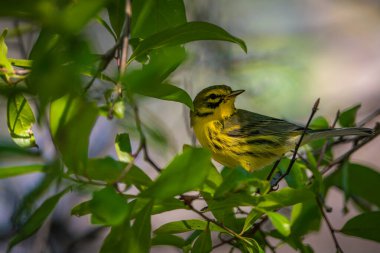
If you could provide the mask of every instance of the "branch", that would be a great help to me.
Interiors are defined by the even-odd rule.
[[[272,191],[277,188],[280,181],[284,178],[290,173],[291,169],[295,162],[299,147],[301,146],[303,139],[307,131],[313,117],[318,109],[318,104],[319,106],[320,99],[318,98],[314,104],[313,108],[308,120],[307,123],[304,128],[301,136],[296,146],[291,160],[287,169],[285,173],[278,178],[272,187],[271,190]]]
[[[373,113],[369,115],[364,119],[358,123],[358,126],[361,127],[363,126],[375,118],[380,115],[380,108],[378,108],[378,109],[373,112]]]
[[[322,204],[318,198],[316,198],[316,200],[318,204],[320,211],[327,225],[333,239],[336,249],[337,253],[343,253],[343,251],[341,247],[340,246],[335,234],[336,230],[335,230],[327,217],[327,216],[324,211],[323,208]]]
[[[109,64],[114,58],[117,51],[121,48],[121,59],[119,71],[120,71],[120,75],[124,75],[126,68],[126,60],[128,53],[129,44],[130,24],[130,18],[132,13],[130,0],[126,0],[125,12],[126,16],[124,24],[124,30],[122,35],[115,45],[110,49],[102,56],[101,61],[98,68],[89,83],[85,86],[84,93],[85,93],[91,88],[98,75],[106,69]]]
[[[380,133],[380,123],[377,123],[374,129],[374,134],[371,136],[366,138],[351,149],[344,154],[340,156],[340,157],[333,161],[325,168],[321,172],[322,175],[326,173],[332,168],[336,165],[340,164],[346,160],[354,153],[362,147],[377,137]]]

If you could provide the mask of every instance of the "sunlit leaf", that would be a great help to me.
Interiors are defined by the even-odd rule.
[[[380,242],[380,212],[379,211],[373,212],[364,213],[354,217],[347,222],[340,231],[341,232],[347,235],[355,236],[375,241]]]
[[[283,235],[285,236],[289,236],[291,231],[290,221],[284,216],[282,214],[274,212],[267,212],[268,217],[272,223],[275,228]]]
[[[52,102],[50,108],[50,127],[54,142],[57,146],[62,155],[63,159],[65,163],[71,171],[83,171],[87,167],[88,157],[88,153],[89,137],[98,115],[98,110],[94,103],[87,102],[86,100],[81,97],[75,97],[67,95]]]
[[[20,229],[16,234],[12,237],[8,246],[8,252],[17,244],[33,235],[43,224],[44,222],[53,210],[62,196],[70,190],[70,188],[67,188],[59,193],[45,200],[42,204],[32,215]]]
[[[34,114],[28,102],[22,94],[16,94],[9,97],[7,105],[7,117],[8,129],[11,136],[14,142],[18,145],[25,148],[30,147],[37,147],[32,129],[33,124],[35,123],[35,119]]]
[[[4,167],[0,168],[0,179],[6,178],[23,175],[26,174],[38,172],[43,172],[45,166],[41,164],[36,164],[34,165],[30,165],[16,166]]]
[[[8,81],[10,76],[13,75],[13,68],[10,62],[7,57],[8,49],[6,44],[5,43],[5,38],[7,34],[7,29],[5,29],[0,36],[0,67],[5,70],[1,70],[0,72],[0,76],[4,76],[5,80]]]
[[[132,152],[130,140],[129,135],[126,133],[123,133],[116,135],[115,142],[115,149],[117,154],[120,161],[125,162],[127,163],[132,161],[131,152]]]
[[[264,201],[261,201],[258,205],[259,208],[271,209],[275,209],[283,207],[288,206],[294,205],[298,203],[302,203],[315,198],[314,194],[310,191],[306,189],[281,188],[283,189],[273,192],[272,192],[264,196],[263,197]]]

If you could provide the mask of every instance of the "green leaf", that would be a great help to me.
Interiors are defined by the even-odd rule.
[[[243,251],[241,252],[248,253],[265,253],[264,251],[257,242],[257,241],[251,238],[241,237],[239,241],[241,247],[238,247]]]
[[[170,222],[163,225],[154,231],[155,234],[173,234],[187,232],[194,230],[206,230],[209,226],[209,230],[213,231],[229,233],[227,231],[220,227],[212,223],[211,222],[208,226],[208,222],[204,220],[191,219],[189,220],[185,220]]]
[[[132,229],[134,233],[134,240],[130,240],[130,250],[127,252],[139,252],[144,253],[144,252],[148,253],[150,249],[151,239],[151,216],[153,204],[153,201],[149,201],[146,205],[138,214],[132,227]]]
[[[273,212],[267,212],[268,217],[271,221],[273,225],[281,234],[285,236],[289,236],[291,231],[290,222],[286,217],[279,213]]]
[[[5,42],[5,38],[7,34],[8,30],[6,29],[5,29],[0,36],[0,67],[5,69],[1,71],[0,72],[0,76],[4,74],[4,77],[7,82],[10,80],[10,75],[11,77],[14,73],[13,67],[7,57],[8,50],[7,46]],[[5,74],[4,72],[5,70]]]
[[[126,252],[131,252],[129,247],[131,246],[130,241],[132,239],[134,239],[134,234],[130,225],[130,221],[129,219],[125,219],[121,225],[111,227],[111,229],[108,235],[103,242],[103,245],[101,246],[100,253]]]
[[[91,52],[88,42],[83,39],[79,36],[64,36],[52,33],[49,29],[42,29],[38,38],[34,45],[30,56],[33,61],[32,70],[26,82],[30,92],[36,94],[40,102],[39,112],[41,117],[44,116],[46,106],[53,100],[60,98],[68,93],[73,97],[77,97],[83,95],[83,86],[82,82],[87,79],[82,78],[82,73],[94,64],[94,56]]]
[[[89,204],[92,216],[90,221],[94,224],[100,224],[109,225],[113,226],[122,224],[128,213],[128,209],[127,202],[122,196],[117,193],[113,187],[107,187],[93,193],[93,197]]]
[[[7,253],[17,244],[33,235],[43,224],[44,222],[53,210],[62,196],[68,192],[71,188],[66,188],[66,189],[44,201],[43,203],[33,214],[20,229],[11,239],[8,248]]]
[[[211,235],[208,224],[205,230],[202,232],[194,243],[193,250],[192,248],[192,253],[204,253],[211,252],[212,248],[212,244]]]
[[[113,30],[116,36],[115,37],[115,42],[121,35],[122,29],[124,24],[125,16],[125,0],[109,0],[107,6],[107,10],[109,19]],[[136,10],[133,7],[134,3],[137,2],[141,2],[139,1],[133,1],[132,5],[133,13],[134,14]],[[131,28],[131,32],[133,32],[133,28]],[[133,19],[132,17],[132,21],[133,23]]]
[[[380,182],[380,173],[373,169],[363,165],[351,163],[348,163],[346,169],[345,174],[343,170],[337,170],[325,179],[326,188],[333,186],[335,186],[342,190],[346,189],[346,194],[355,201],[359,198],[380,207],[380,199],[378,193],[380,190],[380,186],[378,182]]]
[[[118,37],[109,25],[104,19],[99,16],[98,16],[96,20],[97,20],[97,22],[105,28],[110,34],[114,39],[116,43],[116,40],[117,42]]]
[[[81,97],[75,97],[67,95],[52,102],[50,108],[50,127],[54,142],[61,153],[64,161],[70,171],[84,171],[87,166],[88,158],[88,153],[89,137],[98,115],[98,110],[94,103],[87,102]]]
[[[208,205],[209,209],[213,211],[226,209],[234,207],[243,206],[256,206],[261,202],[259,201],[263,201],[262,197],[252,196],[246,193],[238,192],[240,193],[237,193],[231,194],[223,198],[210,200],[208,201]]]
[[[99,11],[103,8],[108,1],[106,0],[99,0],[95,1],[89,0],[81,0],[77,1],[71,2],[62,12],[62,17],[59,21],[60,23],[67,32],[74,34],[78,33],[90,20],[94,18]]]
[[[154,85],[154,89],[141,89],[135,90],[135,93],[146,96],[160,99],[169,101],[173,101],[182,103],[189,107],[192,111],[193,109],[193,103],[191,98],[187,92],[180,88],[170,84],[159,84],[155,86]]]
[[[361,214],[349,220],[343,227],[340,231],[345,234],[375,241],[380,242],[380,210],[375,212],[370,212]]]
[[[247,53],[247,49],[245,43],[240,39],[231,35],[223,29],[215,25],[209,23],[203,22],[190,22],[178,26],[161,31],[150,36],[143,40],[136,48],[128,61],[129,63],[135,59],[136,57],[140,57],[147,54],[152,50],[170,46],[180,45],[188,42],[202,40],[216,40],[227,41],[238,44]]]
[[[184,239],[178,236],[173,235],[169,234],[159,234],[154,237],[153,237],[151,242],[152,246],[163,245],[168,245],[173,246],[178,248],[182,248],[186,243]]]
[[[269,182],[266,180],[260,180],[251,176],[247,171],[240,167],[233,170],[227,175],[225,177],[222,184],[218,188],[215,193],[215,198],[222,198],[231,193],[241,191],[246,191],[247,193],[251,193],[256,192],[258,188],[262,194],[266,193],[269,190],[270,186]]]
[[[263,197],[263,201],[260,202],[257,206],[258,208],[271,209],[271,210],[293,205],[297,204],[298,203],[302,203],[315,198],[314,194],[310,191],[306,189],[305,189],[282,188],[282,189],[278,191],[272,192],[264,196]]]
[[[207,150],[198,148],[188,148],[181,154],[176,156],[173,160],[162,172],[156,181],[145,191],[140,194],[143,197],[163,199],[184,193],[189,191],[198,189],[204,182],[208,175],[210,170],[213,166],[210,159],[211,155]]]
[[[223,180],[221,175],[215,167],[213,166],[214,167],[210,168],[209,174],[206,179],[202,187],[201,191],[204,192],[208,193],[212,195],[214,194],[216,189],[219,187]]]
[[[7,105],[7,119],[8,129],[11,136],[14,142],[21,147],[27,148],[28,147],[37,147],[32,129],[32,127],[35,122],[35,118],[32,110],[28,102],[22,94],[16,94],[9,97]]]
[[[310,126],[309,124],[310,129],[316,130],[321,129],[327,129],[329,128],[329,124],[326,118],[322,116],[320,116],[315,118],[314,118],[310,124]]]
[[[79,217],[90,214],[91,212],[91,205],[90,207],[91,200],[89,201],[85,201],[79,204],[72,208],[71,213],[71,215],[75,215],[75,216]]]
[[[14,166],[8,167],[4,167],[0,168],[0,179],[8,178],[11,177],[18,176],[31,173],[39,172],[43,172],[45,167],[44,165],[40,164],[36,164],[34,165]]]
[[[288,185],[293,188],[302,188],[306,185],[308,178],[306,174],[305,166],[299,162],[295,162],[288,176],[284,177]],[[290,159],[283,159],[284,161],[285,162],[281,161],[281,162],[278,167],[279,167],[282,173],[283,173],[287,170]]]
[[[356,119],[356,115],[361,106],[361,104],[359,104],[344,110],[340,115],[339,118],[339,122],[342,127],[353,127],[357,124],[355,123]]]
[[[254,223],[257,220],[261,217],[263,213],[260,212],[254,209],[252,209],[247,216],[244,221],[244,225],[242,230],[241,233],[241,234],[247,231]]]
[[[134,185],[140,190],[144,190],[147,186],[151,185],[152,181],[141,169],[134,165],[127,171],[126,171],[124,176],[122,177],[124,170],[128,167],[127,163],[117,161],[110,157],[103,158],[99,158],[89,159],[86,168],[76,171],[76,174],[89,178],[89,179],[103,181],[111,184],[117,181],[123,182],[129,185]]]
[[[297,204],[293,206],[291,214],[291,232],[293,236],[297,237],[301,237],[312,231],[317,231],[320,229],[321,221],[322,216],[318,205],[315,199],[306,202]]]
[[[129,134],[125,133],[121,133],[121,134],[116,135],[115,142],[115,149],[117,154],[120,161],[125,162],[131,162],[133,158],[132,159],[131,152],[132,152],[131,145],[130,141]]]
[[[32,60],[24,59],[20,59],[8,58],[9,62],[13,65],[19,67],[27,68],[31,68],[32,66],[33,61]]]
[[[122,78],[122,82],[126,88],[131,93],[135,93],[164,100],[180,102],[186,105],[191,109],[193,109],[193,105],[191,97],[182,89],[168,83],[165,80],[179,65],[185,58],[185,53],[183,48],[177,48],[171,47],[169,48],[161,49],[152,54],[150,62],[141,69],[127,72]]]
[[[12,222],[19,228],[31,214],[37,204],[39,204],[41,198],[44,194],[48,192],[50,188],[53,183],[60,175],[60,167],[59,163],[55,162],[44,166],[43,170],[45,175],[37,182],[33,188],[28,191],[28,193],[23,196],[12,217]]]
[[[184,5],[183,0],[137,0],[132,2],[132,6],[133,14],[132,12],[131,35],[132,38],[142,38],[144,39],[149,36],[165,29],[170,28],[186,23],[186,14]]]

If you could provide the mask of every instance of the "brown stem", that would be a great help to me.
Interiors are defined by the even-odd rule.
[[[284,178],[290,173],[291,169],[295,162],[299,147],[301,146],[303,139],[307,131],[313,117],[318,109],[318,104],[319,106],[320,99],[318,98],[314,104],[313,108],[306,125],[305,126],[298,142],[296,146],[291,160],[287,169],[285,173],[279,177],[277,181],[276,181],[271,189],[271,191],[278,188],[278,185],[280,181]]]
[[[358,143],[354,147],[338,158],[333,161],[325,168],[321,172],[322,175],[328,172],[332,168],[336,165],[340,164],[346,160],[354,153],[362,147],[377,137],[380,133],[380,123],[377,123],[374,129],[374,133],[372,136],[365,138],[362,142]]]
[[[319,208],[323,218],[325,221],[327,225],[334,242],[336,249],[337,252],[339,253],[343,253],[343,251],[341,247],[340,246],[335,234],[336,230],[334,229],[325,212],[322,204],[318,198],[316,198],[316,200],[318,204]]]

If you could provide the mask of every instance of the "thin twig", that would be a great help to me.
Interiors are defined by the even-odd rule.
[[[363,126],[375,118],[380,115],[380,108],[379,108],[376,110],[361,121],[358,124],[359,127],[362,127]]]
[[[139,131],[140,139],[140,144],[136,152],[136,153],[133,154],[134,157],[137,157],[140,152],[143,151],[144,155],[144,160],[148,162],[157,172],[161,172],[161,168],[152,160],[149,154],[148,149],[146,143],[146,138],[144,133],[142,129],[142,126],[140,117],[137,105],[132,101],[131,103],[133,108],[135,119],[136,126],[138,133]]]
[[[278,166],[280,162],[282,157],[276,161],[271,170],[266,179],[268,181],[271,179],[274,172]]]
[[[354,153],[362,147],[377,137],[380,133],[380,123],[377,123],[374,129],[374,133],[372,136],[366,137],[363,141],[359,143],[351,149],[344,154],[339,157],[333,161],[326,167],[321,171],[321,173],[322,175],[326,173],[332,168],[336,165],[340,164],[346,160]]]
[[[343,251],[341,247],[340,246],[335,234],[336,230],[335,230],[327,217],[327,216],[324,211],[323,206],[319,199],[317,197],[316,200],[318,204],[320,211],[328,227],[334,242],[336,249],[338,253],[343,253]]]
[[[126,66],[127,61],[129,45],[129,38],[131,26],[130,25],[131,17],[132,13],[131,2],[130,0],[127,0],[125,5],[126,23],[125,30],[125,34],[123,37],[123,43],[121,49],[120,69],[120,75],[123,76],[126,70],[127,64]]]
[[[318,98],[314,104],[310,115],[306,125],[305,126],[298,142],[296,146],[291,160],[287,169],[285,173],[280,176],[271,189],[272,192],[274,188],[275,189],[276,189],[280,181],[284,178],[290,173],[291,169],[295,162],[299,147],[301,146],[303,139],[307,131],[313,117],[318,109],[318,104],[319,106],[320,99]]]

